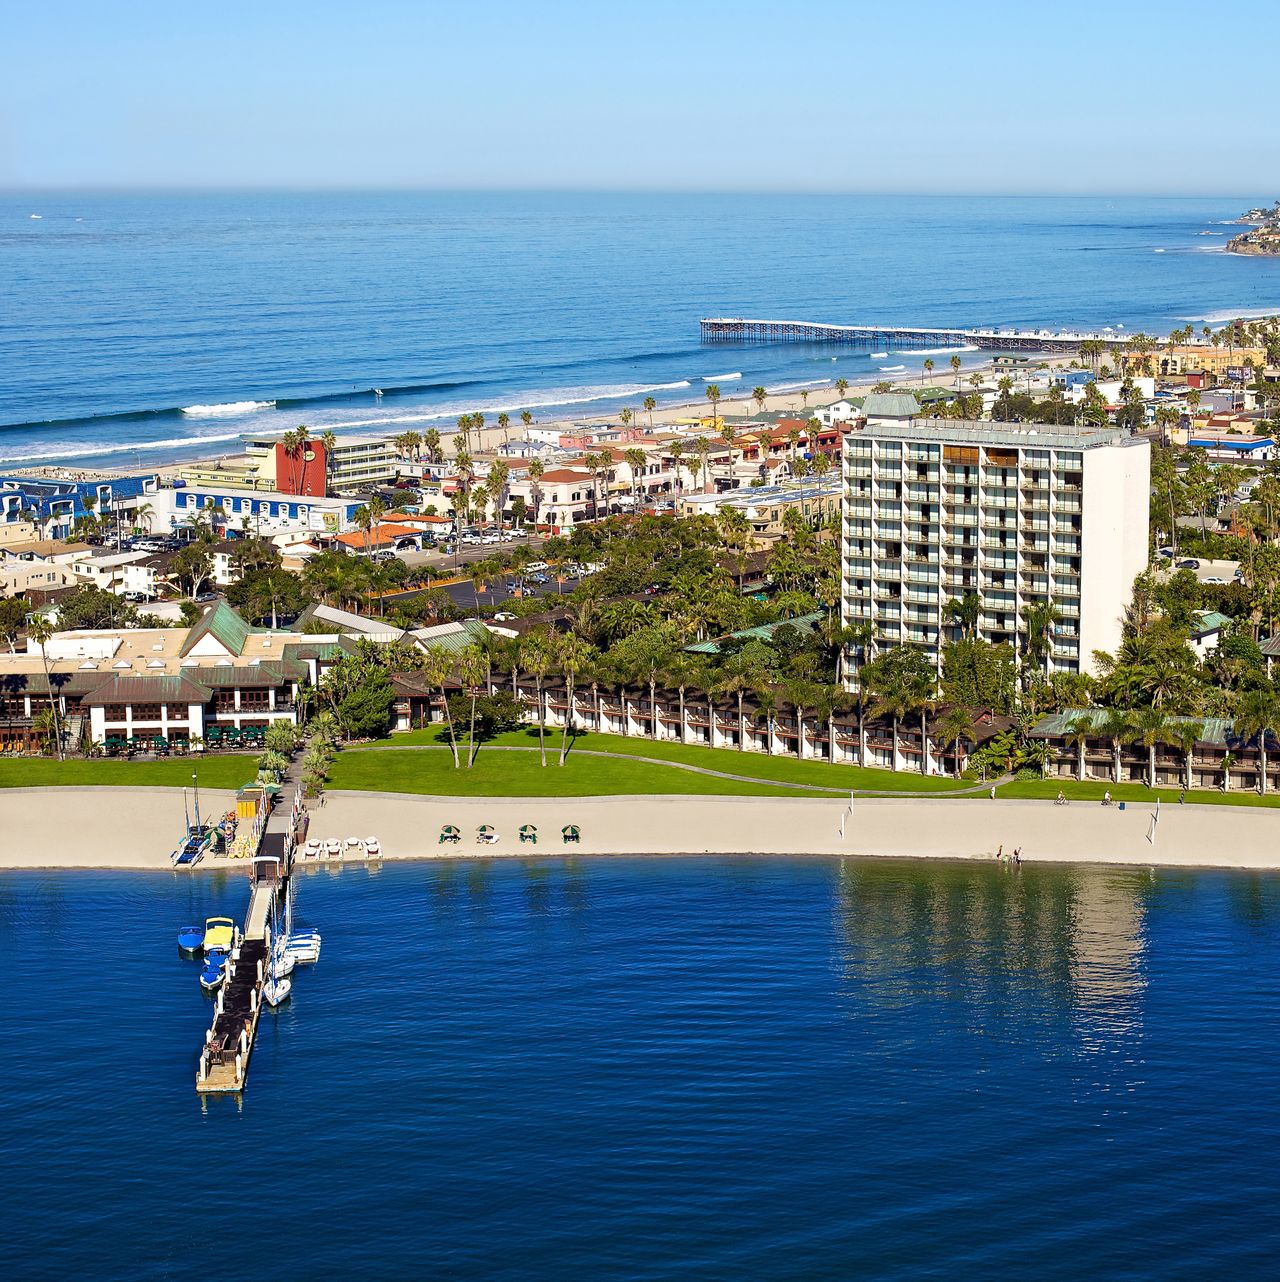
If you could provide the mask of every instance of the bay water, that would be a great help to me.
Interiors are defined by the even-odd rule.
[[[176,954],[177,928],[219,911],[242,917],[248,891],[241,876],[23,871],[0,875],[0,1017],[7,1066],[0,1098],[0,1177],[8,1196],[0,1260],[7,1277],[177,1279],[200,1275],[536,1280],[1273,1277],[1280,1240],[1275,1054],[1280,1027],[1280,875],[821,859],[433,860],[310,872],[300,878],[299,910],[324,933],[320,963],[295,972],[291,1003],[264,1016],[244,1098],[197,1098],[194,1060],[210,1015],[193,962]]]

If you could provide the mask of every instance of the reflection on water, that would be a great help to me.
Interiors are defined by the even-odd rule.
[[[1151,880],[1148,872],[1100,867],[1025,865],[1019,869],[990,864],[916,864],[849,859],[838,862],[837,905],[841,965],[850,993],[871,994],[878,1005],[913,1004],[925,999],[964,1002],[981,1009],[983,1017],[998,1022],[1002,1011],[1025,1012],[1030,1003],[1047,1017],[1065,1013],[1083,1049],[1117,1043],[1141,1030],[1142,994],[1146,986],[1144,925]]]

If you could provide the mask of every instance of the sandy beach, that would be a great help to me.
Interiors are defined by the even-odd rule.
[[[377,793],[333,792],[312,813],[311,834],[319,838],[378,837],[385,858],[494,855],[839,855],[980,860],[1021,847],[1025,861],[1263,869],[1280,868],[1280,814],[1261,808],[1217,806],[1162,806],[1154,842],[1148,841],[1153,806],[1131,803],[1123,810],[1078,801],[1064,809],[1042,801],[967,799],[868,799],[849,804],[837,799],[705,797],[493,798],[452,799]],[[66,788],[0,791],[0,869],[51,867],[167,870],[182,822],[180,795],[170,788]],[[464,837],[458,846],[439,846],[438,833],[445,823],[456,823]],[[496,845],[478,846],[474,834],[481,823],[493,824],[500,836]],[[527,822],[537,826],[541,842],[535,847],[518,842],[518,828]],[[580,845],[564,846],[559,832],[569,822],[581,827]],[[244,867],[239,860],[204,861],[199,867]],[[209,794],[209,807],[229,805],[229,794]]]

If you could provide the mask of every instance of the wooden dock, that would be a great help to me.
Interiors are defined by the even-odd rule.
[[[279,896],[287,893],[301,804],[297,793],[292,805],[278,807],[266,824],[258,854],[251,866],[251,896],[240,941],[227,964],[227,974],[215,1000],[214,1017],[201,1048],[196,1073],[196,1091],[201,1094],[234,1094],[244,1089],[263,1004],[262,990],[268,976],[272,910]]]

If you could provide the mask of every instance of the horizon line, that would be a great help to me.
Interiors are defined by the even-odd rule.
[[[541,185],[519,186],[373,183],[361,184],[280,183],[69,183],[0,185],[0,197],[41,195],[190,194],[409,194],[438,195],[737,196],[795,198],[842,197],[920,199],[1117,199],[1248,200],[1242,193],[1199,190],[1083,190],[1068,188],[1030,190],[1008,189],[958,189],[726,187]]]

